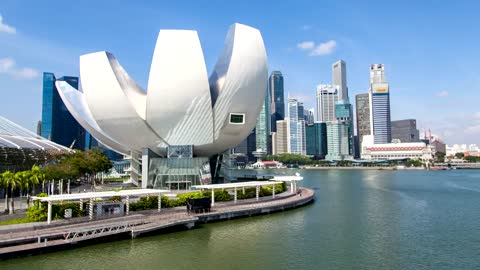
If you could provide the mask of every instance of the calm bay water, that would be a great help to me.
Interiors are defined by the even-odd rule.
[[[4,261],[0,263],[0,269],[225,269],[480,269],[480,171],[472,170],[436,171],[326,170],[299,170],[305,179],[302,185],[316,189],[316,203],[303,208],[269,215],[203,225],[195,229],[130,240],[112,242],[54,253]]]

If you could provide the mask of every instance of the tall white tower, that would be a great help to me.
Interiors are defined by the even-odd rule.
[[[338,61],[332,64],[332,84],[338,86],[339,88],[338,96],[338,100],[348,100],[348,89],[347,85],[346,68],[346,63],[342,60],[338,60]]]
[[[370,67],[370,88],[369,92],[370,112],[370,122],[371,134],[373,135],[375,144],[381,144],[390,143],[392,138],[391,135],[391,119],[390,110],[389,89],[389,85],[385,79],[384,64],[372,64]]]
[[[329,85],[318,85],[317,88],[317,111],[316,109],[317,114],[316,121],[323,122],[330,122],[336,120],[335,113],[335,104],[339,99],[339,90],[337,86]]]

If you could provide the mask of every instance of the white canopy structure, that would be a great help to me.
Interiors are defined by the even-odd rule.
[[[303,177],[299,175],[301,174],[296,173],[295,176],[274,176],[274,178],[270,179],[270,181],[274,181],[289,182],[290,184],[291,189],[291,193],[293,193],[297,191],[297,182],[303,180]]]
[[[153,195],[159,196],[158,205],[158,211],[162,210],[161,209],[161,201],[160,197],[162,193],[169,193],[169,190],[149,189],[133,189],[131,190],[112,191],[98,192],[92,192],[71,194],[53,195],[46,197],[41,197],[33,196],[32,199],[34,200],[38,200],[42,202],[48,202],[47,224],[51,224],[52,210],[52,202],[59,201],[65,201],[80,200],[80,209],[84,208],[83,207],[83,200],[88,198],[89,202],[89,215],[90,219],[93,219],[93,208],[94,200],[100,198],[106,198],[110,197],[119,196],[126,199],[126,214],[129,215],[129,200],[130,196]]]
[[[191,187],[195,189],[206,190],[211,190],[212,194],[212,201],[211,205],[214,206],[215,201],[214,200],[214,190],[217,189],[234,189],[234,201],[236,204],[237,200],[237,188],[254,187],[256,187],[256,198],[257,202],[259,199],[259,195],[260,187],[263,186],[272,185],[275,187],[276,184],[280,184],[283,182],[271,181],[250,181],[248,182],[226,183],[222,184],[218,184],[200,185],[193,186]],[[272,197],[275,198],[275,188],[273,188],[272,191]]]

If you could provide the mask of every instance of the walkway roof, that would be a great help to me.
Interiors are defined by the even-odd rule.
[[[271,179],[268,180],[275,181],[289,182],[292,181],[299,181],[303,180],[303,177],[299,175],[294,175],[296,176],[275,176]]]
[[[263,186],[275,184],[279,184],[282,182],[272,181],[250,181],[246,182],[229,183],[219,184],[199,185],[192,186],[192,188],[199,189],[218,189],[233,188],[254,187],[259,186]]]
[[[46,197],[41,197],[33,196],[32,199],[35,200],[39,200],[43,202],[63,201],[85,199],[90,199],[110,197],[119,196],[123,197],[128,196],[153,195],[158,195],[162,193],[167,193],[172,192],[168,190],[150,189],[132,189],[130,190],[111,191],[99,192],[93,192],[70,194],[57,195],[53,195]]]

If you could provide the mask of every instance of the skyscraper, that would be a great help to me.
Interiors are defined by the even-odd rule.
[[[306,138],[306,154],[313,156],[317,159],[322,159],[326,157],[327,151],[327,134],[326,123],[315,122],[315,123],[306,126],[305,130]]]
[[[315,121],[314,118],[314,109],[313,108],[306,111],[305,112],[304,119],[305,117],[305,123],[308,125],[313,125]]]
[[[370,67],[370,89],[369,93],[370,103],[370,112],[371,134],[373,134],[375,144],[381,144],[390,143],[392,138],[391,135],[391,121],[390,110],[389,89],[389,85],[385,79],[384,68],[384,64],[372,64]]]
[[[43,86],[42,109],[41,136],[54,142],[67,147],[73,146],[73,148],[83,150],[85,149],[85,131],[73,117],[70,113],[61,99],[55,85],[56,78],[53,73],[49,73],[45,72],[43,75]],[[78,89],[78,77],[65,76],[59,79],[68,82],[73,87]]]
[[[317,88],[317,122],[330,122],[335,120],[335,104],[338,100],[338,87],[331,85],[318,85]]]
[[[256,135],[255,128],[239,145],[234,148],[233,149],[233,153],[238,153],[243,154],[247,157],[247,161],[249,162],[253,162],[256,160],[254,156],[253,157],[253,153],[256,149]]]
[[[37,135],[41,136],[41,132],[42,122],[40,119],[37,123],[36,132]]]
[[[348,155],[353,156],[354,148],[354,144],[353,140],[354,135],[353,128],[354,128],[353,121],[353,110],[351,104],[347,101],[349,100],[339,100],[336,104],[335,110],[336,118],[337,122],[341,122],[345,124],[347,127],[347,131],[348,151]]]
[[[270,74],[268,85],[269,89],[269,93],[271,101],[270,103],[271,123],[271,131],[276,133],[276,121],[285,119],[284,89],[284,81],[282,73],[279,71],[274,71]]]
[[[277,127],[277,131],[273,133],[272,134],[272,144],[274,144],[273,148],[272,146],[273,154],[289,153],[288,146],[288,128],[287,119],[283,119],[285,120],[280,120],[276,122]]]
[[[328,149],[326,157],[327,160],[342,160],[352,158],[349,152],[348,131],[348,124],[344,122],[338,121],[333,122],[327,122],[327,145]]]
[[[338,100],[348,100],[348,89],[347,84],[346,67],[346,63],[342,60],[338,60],[338,61],[332,64],[332,84],[339,87],[338,96]]]
[[[304,104],[302,102],[298,102],[298,114],[297,112],[298,118],[296,119],[301,120],[305,120],[305,113]]]
[[[370,118],[370,109],[369,94],[365,93],[356,95],[356,113],[357,131],[357,135],[359,147],[361,148],[361,144],[363,136],[367,135],[371,135]]]
[[[304,155],[306,154],[305,136],[305,124],[303,112],[303,103],[299,102],[295,99],[288,99],[288,108],[289,116],[287,120],[288,136],[288,145],[289,153],[301,154]]]
[[[407,119],[403,120],[391,121],[392,131],[392,139],[397,139],[401,141],[402,143],[405,142],[419,142],[420,140],[419,135],[419,131],[416,126],[416,120],[414,119]]]
[[[271,118],[270,117],[270,104],[269,91],[266,91],[265,101],[263,105],[259,115],[257,119],[256,129],[256,149],[260,149],[268,153],[271,153],[271,146],[269,143]]]

